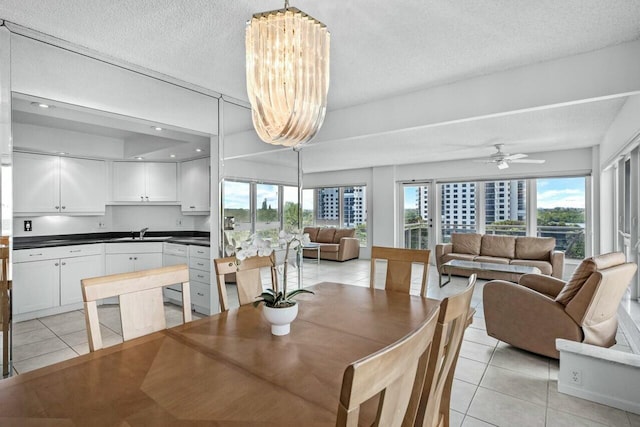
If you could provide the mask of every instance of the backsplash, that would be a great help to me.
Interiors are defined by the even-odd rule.
[[[180,206],[107,206],[105,216],[70,216],[54,215],[23,217],[14,218],[14,237],[87,233],[103,232],[136,231],[146,227],[151,231],[210,231],[210,215],[183,215]],[[24,232],[24,220],[31,220],[32,231]]]

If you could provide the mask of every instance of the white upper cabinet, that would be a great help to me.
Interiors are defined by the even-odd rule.
[[[113,199],[117,202],[177,202],[177,169],[175,163],[150,163],[128,162],[113,162]]]
[[[181,203],[183,212],[208,212],[210,209],[209,196],[210,198],[210,170],[209,166],[210,158],[204,158],[181,163]]]
[[[60,160],[60,198],[61,212],[73,212],[78,213],[105,212],[106,190],[106,165],[104,161],[69,158],[62,157]]]
[[[21,153],[14,153],[14,212],[18,214],[23,213],[55,213],[96,214],[105,212],[106,190],[106,169],[104,161],[70,158],[61,158],[57,156],[40,155]]]

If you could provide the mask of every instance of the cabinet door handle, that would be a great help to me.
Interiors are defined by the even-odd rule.
[[[189,206],[190,209],[195,209],[195,206]]]
[[[63,210],[66,209],[66,206],[61,206],[61,207]]]
[[[204,297],[204,294],[199,292],[197,292],[197,295],[200,296]]]
[[[133,260],[133,257],[129,257],[129,260]]]
[[[199,263],[198,261],[197,265],[200,266],[204,266],[204,264],[203,263]]]
[[[80,249],[76,249],[78,250],[71,250],[68,252],[72,253],[75,253],[83,251]]]
[[[32,256],[41,256],[44,254],[40,253],[36,253],[38,254],[29,254],[30,258]]]
[[[142,196],[140,196],[141,200],[142,203],[144,201],[144,197]]]
[[[53,265],[58,266],[59,266],[59,263],[56,263]]]
[[[62,262],[61,265],[64,266],[67,264],[64,262]]]
[[[147,196],[145,196],[147,202],[148,200],[149,202],[149,197]]]
[[[134,256],[134,260],[137,260],[139,258],[135,257]]]
[[[199,275],[198,273],[197,277],[200,278],[204,278],[204,276],[203,275]]]
[[[60,206],[55,206],[55,209],[58,210],[59,210]]]

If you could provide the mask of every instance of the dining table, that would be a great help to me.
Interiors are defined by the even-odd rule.
[[[397,341],[413,330],[437,309],[440,301],[397,292],[339,283],[323,282],[306,288],[315,293],[298,295],[299,313],[287,336],[275,336],[270,333],[270,325],[262,318],[262,309],[250,304],[131,340],[59,363],[0,381],[0,425],[105,426],[181,426],[202,425],[225,426],[322,426],[335,425],[343,374],[348,365]],[[375,417],[375,403],[362,412],[364,417]]]

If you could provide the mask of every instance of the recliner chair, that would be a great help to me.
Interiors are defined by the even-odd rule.
[[[623,253],[616,252],[585,259],[577,268],[568,282],[547,276],[533,274],[522,275],[518,284],[499,280],[490,281],[484,285],[483,300],[486,328],[488,335],[522,349],[557,359],[559,355],[554,341],[559,338],[605,347],[610,347],[616,343],[615,338],[618,325],[617,308],[637,268],[636,264],[626,262]]]

